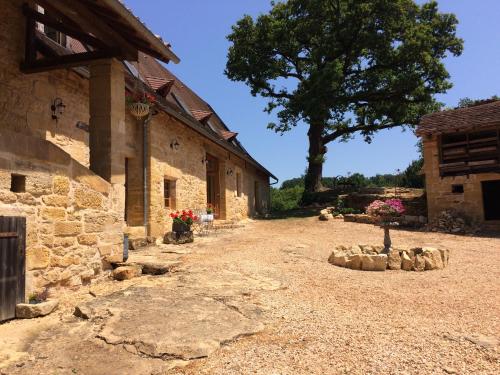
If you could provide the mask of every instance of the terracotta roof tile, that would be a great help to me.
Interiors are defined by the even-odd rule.
[[[235,139],[238,135],[238,133],[230,131],[222,131],[221,134],[224,140],[231,141]]]
[[[212,112],[200,110],[191,109],[191,112],[194,118],[199,121],[201,122],[209,119],[213,114]]]
[[[421,136],[431,134],[466,130],[476,128],[481,128],[493,126],[500,126],[500,100],[498,100],[469,107],[443,111],[424,116],[417,128],[417,135]]]

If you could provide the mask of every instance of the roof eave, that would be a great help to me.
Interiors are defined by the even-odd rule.
[[[177,64],[180,62],[180,58],[166,45],[157,37],[137,18],[119,1],[115,0],[102,0],[106,5],[115,11],[119,14],[138,30],[147,41],[165,58],[165,62],[171,61]]]

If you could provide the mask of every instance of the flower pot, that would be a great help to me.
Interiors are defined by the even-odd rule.
[[[143,103],[138,102],[130,104],[130,111],[133,116],[137,118],[141,118],[146,116],[149,114],[150,110],[150,106],[151,105]]]
[[[190,227],[186,224],[185,223],[173,222],[172,225],[172,232],[179,233],[183,233],[188,232],[190,231]]]
[[[212,214],[203,214],[205,215],[201,215],[201,221],[204,222],[210,222],[214,221],[214,215]]]

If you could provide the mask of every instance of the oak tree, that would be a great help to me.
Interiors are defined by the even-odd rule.
[[[397,127],[411,127],[416,125],[422,115],[439,108],[433,95],[446,92],[451,86],[450,77],[442,61],[450,54],[457,56],[462,52],[463,42],[456,34],[457,20],[454,14],[440,13],[436,0],[418,6],[413,0],[288,0],[273,3],[270,12],[257,17],[245,16],[234,25],[228,38],[230,45],[225,73],[231,80],[244,82],[250,87],[252,95],[259,95],[268,99],[266,111],[277,110],[278,123],[269,124],[269,128],[279,133],[285,133],[301,123],[308,125],[309,150],[305,187],[307,193],[320,191],[323,165],[327,151],[326,145],[335,140],[347,141],[357,132],[369,143],[376,131]]]

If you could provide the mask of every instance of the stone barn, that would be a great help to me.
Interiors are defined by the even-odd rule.
[[[500,101],[496,100],[479,102],[469,107],[443,111],[423,117],[416,133],[422,138],[424,153],[424,167],[428,205],[429,222],[435,222],[442,211],[451,209],[487,229],[500,230]]]
[[[118,0],[89,1],[85,0],[48,0],[0,0],[0,211],[0,216],[26,217],[26,293],[44,288],[76,287],[96,277],[112,262],[122,260],[124,233],[134,238],[150,236],[161,238],[171,224],[168,213],[181,209],[205,210],[209,204],[215,208],[216,219],[235,221],[266,213],[269,207],[269,182],[273,176],[247,152],[238,139],[238,134],[231,131],[211,107],[164,66],[169,62],[178,63],[179,59],[165,42],[150,31]],[[139,119],[131,115],[126,100],[126,96],[145,95],[154,103],[149,116]]]

